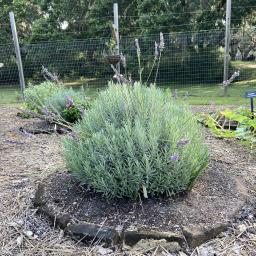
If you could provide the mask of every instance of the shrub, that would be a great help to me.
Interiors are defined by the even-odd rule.
[[[166,93],[153,86],[149,88],[136,83],[133,87],[126,86],[110,85],[108,89],[100,94],[83,120],[74,127],[74,136],[64,139],[64,153],[67,165],[73,174],[83,183],[104,195],[107,199],[124,197],[137,198],[141,192],[145,197],[165,194],[171,196],[190,188],[195,180],[206,166],[208,157],[207,148],[203,143],[198,124],[190,111],[185,106],[179,105],[172,97],[170,93]]]
[[[38,85],[31,86],[25,90],[25,109],[35,112],[46,117],[49,117],[55,121],[62,123],[68,122],[69,123],[74,123],[78,121],[82,116],[85,109],[89,107],[89,103],[83,92],[79,91],[74,91],[72,88],[68,89],[64,87],[55,84],[51,82],[45,82]]]
[[[64,89],[59,91],[55,93],[50,97],[46,99],[44,103],[44,107],[43,111],[53,113],[68,122],[73,123],[77,122],[82,116],[85,109],[89,107],[88,101],[87,100],[84,94],[79,91],[74,91],[74,90],[70,88],[71,89]]]
[[[43,108],[45,100],[52,95],[57,92],[61,90],[62,88],[54,83],[48,81],[37,85],[29,85],[29,87],[25,89],[24,93],[25,97],[25,108],[38,113],[41,113],[41,109]]]

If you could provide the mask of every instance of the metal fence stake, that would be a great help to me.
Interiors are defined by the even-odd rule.
[[[119,32],[119,24],[118,9],[118,4],[116,3],[115,2],[113,6],[114,18],[114,24],[117,31],[116,32],[117,36],[116,47],[117,52],[116,52],[118,56],[120,53],[120,47]],[[117,69],[120,74],[120,63],[117,64]]]
[[[17,32],[15,20],[13,11],[9,13],[11,27],[14,44],[15,47],[16,59],[17,64],[19,73],[19,78],[21,91],[23,100],[24,100],[24,96],[25,82],[24,78],[23,67],[21,57],[19,44]]]
[[[224,73],[223,80],[224,82],[228,80],[229,70],[229,64],[230,56],[229,58],[230,42],[230,32],[231,14],[231,0],[227,0],[226,5],[226,24],[225,41],[225,46],[224,63]],[[228,86],[224,86],[224,96],[227,97],[228,95]]]

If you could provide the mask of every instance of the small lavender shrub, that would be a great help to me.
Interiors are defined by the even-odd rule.
[[[84,94],[79,91],[74,91],[74,90],[70,88],[71,89],[64,89],[55,93],[50,97],[45,100],[44,105],[44,110],[54,114],[55,116],[59,116],[60,120],[64,119],[65,121],[70,123],[74,123],[81,119],[84,112],[89,106],[89,103]]]
[[[25,110],[31,111],[49,119],[55,122],[62,123],[74,123],[81,119],[84,112],[89,106],[89,101],[85,96],[83,91],[75,91],[56,84],[51,82],[45,82],[38,85],[31,86],[25,90]]]
[[[73,174],[82,182],[103,195],[107,199],[127,197],[136,199],[141,193],[145,197],[163,195],[172,196],[180,192],[188,190],[193,184],[195,180],[207,165],[208,157],[208,151],[203,141],[199,126],[192,114],[186,107],[177,103],[170,94],[162,91],[154,86],[148,87],[136,83],[133,87],[125,85],[121,86],[110,84],[109,88],[100,94],[82,121],[73,128],[75,136],[66,138],[64,142],[64,153],[67,165]]]
[[[41,113],[41,109],[43,108],[45,100],[52,95],[58,92],[62,89],[61,87],[52,82],[47,81],[37,85],[30,85],[26,88],[24,92],[25,98],[25,108],[29,110],[33,111],[37,113]]]

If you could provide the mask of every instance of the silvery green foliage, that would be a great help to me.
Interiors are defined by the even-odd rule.
[[[75,91],[71,88],[65,88],[64,86],[60,85],[50,82],[46,82],[33,86],[31,86],[25,89],[25,110],[29,110],[38,114],[43,118],[47,118],[51,120],[60,124],[74,123],[80,120],[84,112],[89,106],[89,102],[83,91]]]
[[[37,85],[30,85],[26,88],[24,92],[26,109],[37,112],[37,113],[41,113],[41,111],[44,106],[44,102],[50,97],[54,94],[57,93],[62,90],[62,88],[54,83],[52,82],[47,81]]]
[[[74,136],[66,138],[64,142],[64,153],[67,165],[73,174],[83,183],[101,193],[107,199],[126,197],[135,198],[142,192],[144,197],[165,194],[163,195],[171,196],[190,188],[195,180],[207,165],[208,157],[208,151],[203,141],[199,126],[192,114],[186,106],[178,105],[169,92],[164,92],[154,86],[146,87],[135,82],[135,86],[124,86],[110,84],[108,89],[100,94],[90,110],[86,113],[86,117],[74,127]]]

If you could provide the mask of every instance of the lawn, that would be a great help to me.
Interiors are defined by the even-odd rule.
[[[231,61],[232,70],[240,70],[240,75],[237,79],[235,83],[231,84],[228,89],[229,97],[223,97],[223,87],[219,84],[189,84],[181,86],[176,84],[166,84],[160,88],[170,88],[174,93],[174,88],[178,88],[178,94],[181,99],[184,98],[184,94],[188,91],[189,96],[186,100],[189,104],[194,105],[243,105],[249,103],[248,99],[243,98],[246,91],[256,91],[256,62],[235,61]],[[79,79],[65,82],[64,85],[69,87],[76,88],[84,87],[89,97],[97,97],[98,92],[106,88],[106,86],[101,86],[107,83],[104,79],[88,78],[82,77]],[[21,101],[21,94],[18,86],[15,88],[10,87],[8,88],[0,89],[0,104],[7,104],[16,103]]]
[[[185,91],[189,92],[189,96],[187,100],[189,104],[194,105],[209,105],[213,104],[220,105],[242,105],[250,103],[244,96],[246,91],[256,91],[256,80],[237,82],[233,84],[228,88],[228,97],[223,97],[223,93],[224,93],[222,85],[200,85],[191,87],[183,88],[179,89],[179,96],[184,97]]]
[[[212,85],[207,84],[205,85],[196,85],[181,87],[178,91],[179,98],[184,99],[185,92],[189,92],[189,96],[186,100],[189,104],[194,105],[209,105],[213,104],[220,105],[240,105],[249,104],[249,100],[244,98],[245,91],[251,91],[256,90],[256,80],[251,80],[249,81],[240,81],[233,84],[228,88],[229,97],[223,97],[223,89],[221,85],[212,84]],[[14,103],[21,102],[21,94],[19,88],[7,88],[3,89],[0,89],[0,104],[10,104]],[[99,86],[84,86],[86,93],[91,97],[96,97],[99,92],[107,87]],[[170,88],[173,93],[174,91],[173,86],[161,86],[162,89]],[[77,85],[73,88],[79,88]]]
[[[12,104],[22,102],[22,99],[20,90],[17,86],[16,88],[0,88],[0,105],[3,104]]]

